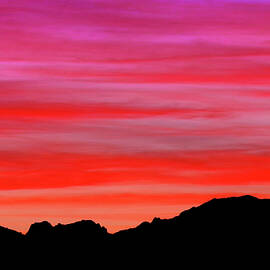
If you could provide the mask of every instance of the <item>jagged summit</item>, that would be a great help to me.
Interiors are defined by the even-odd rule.
[[[31,225],[26,235],[28,237],[34,238],[35,237],[39,237],[46,234],[46,235],[52,231],[53,227],[48,221],[41,221],[43,222],[38,222]]]

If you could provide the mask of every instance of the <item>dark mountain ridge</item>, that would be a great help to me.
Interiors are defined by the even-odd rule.
[[[247,195],[248,196],[235,197],[211,200],[197,207],[193,207],[170,219],[155,218],[150,222],[143,222],[139,226],[112,234],[108,233],[104,227],[90,220],[85,220],[65,225],[60,224],[53,226],[47,221],[36,223],[31,225],[28,232],[24,235],[15,231],[0,227],[0,235],[1,247],[7,250],[12,249],[14,253],[29,254],[40,260],[47,258],[61,260],[67,262],[75,261],[84,264],[89,260],[101,263],[108,263],[108,258],[111,258],[110,264],[119,256],[134,262],[145,260],[153,264],[162,261],[178,262],[179,260],[183,262],[197,263],[210,256],[225,262],[234,258],[246,260],[251,256],[262,256],[266,250],[262,246],[269,245],[270,235],[270,199],[260,199]]]

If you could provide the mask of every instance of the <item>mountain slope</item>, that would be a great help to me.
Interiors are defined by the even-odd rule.
[[[266,199],[260,199],[250,196],[237,197],[222,199],[214,199],[198,207],[194,207],[189,210],[183,212],[178,216],[171,219],[164,220],[155,218],[151,223],[143,223],[136,228],[119,232],[112,236],[115,242],[128,244],[132,243],[131,247],[137,249],[141,245],[140,250],[144,252],[150,248],[156,252],[161,250],[164,254],[176,251],[172,246],[178,245],[178,252],[185,254],[199,250],[203,251],[207,247],[208,250],[212,249],[214,253],[216,246],[220,249],[228,249],[227,252],[235,250],[241,246],[242,250],[246,248],[246,244],[255,246],[267,241],[270,239],[270,222],[270,200]],[[164,245],[167,248],[163,250]]]

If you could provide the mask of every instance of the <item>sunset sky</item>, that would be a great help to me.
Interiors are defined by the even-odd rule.
[[[216,197],[247,194],[270,198],[270,0],[31,0],[0,0],[0,225],[26,232],[30,224],[37,221],[48,220],[53,224],[73,222],[82,219],[91,219],[107,227],[109,233],[137,225],[144,220],[150,221],[156,216],[163,218],[173,217],[183,210]]]

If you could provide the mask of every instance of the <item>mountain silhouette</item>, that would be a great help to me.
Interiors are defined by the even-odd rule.
[[[78,243],[78,244],[86,242],[88,243],[93,242],[105,241],[104,240],[107,236],[107,232],[106,228],[102,227],[94,222],[90,220],[84,220],[70,224],[65,225],[59,224],[53,227],[49,222],[45,221],[39,223],[35,223],[31,225],[29,231],[25,234],[26,239],[30,242],[58,242],[58,244],[66,245],[68,243]]]
[[[2,247],[12,247],[14,257],[18,252],[25,258],[30,258],[39,262],[57,262],[68,267],[72,264],[83,266],[98,264],[128,268],[124,261],[136,267],[146,266],[146,262],[151,267],[158,267],[165,263],[168,267],[169,263],[176,265],[202,266],[207,262],[208,266],[218,260],[220,265],[229,264],[234,261],[247,266],[249,259],[256,259],[258,263],[267,258],[270,235],[270,199],[260,199],[247,195],[246,196],[216,199],[211,200],[197,207],[184,211],[174,218],[168,219],[155,218],[150,222],[143,222],[139,226],[111,234],[102,226],[90,220],[85,220],[66,225],[60,224],[53,226],[47,221],[32,224],[25,235],[6,228],[0,227],[0,239]]]

